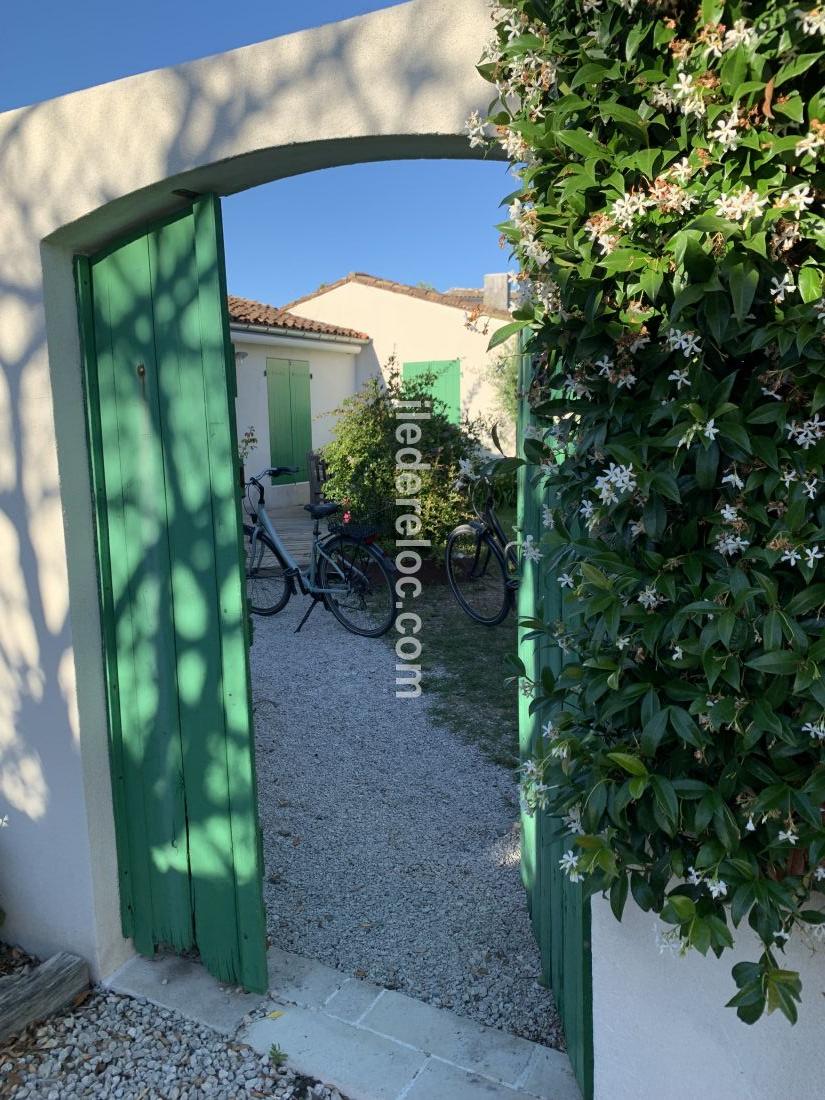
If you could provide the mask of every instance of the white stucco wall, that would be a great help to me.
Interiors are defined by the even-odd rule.
[[[736,949],[718,959],[710,953],[706,959],[694,951],[682,958],[659,953],[653,933],[657,918],[628,903],[621,924],[615,920],[606,901],[597,896],[592,903],[592,933],[595,1100],[819,1100],[825,1093],[821,1054],[825,1029],[825,946],[810,947],[799,941],[791,942],[780,964],[800,971],[803,983],[803,1000],[797,1024],[792,1027],[778,1011],[749,1027],[739,1021],[733,1009],[723,1007],[737,990],[729,970],[737,961],[758,959],[761,952],[750,930],[742,926],[735,934]]]
[[[351,281],[291,307],[291,311],[299,315],[328,323],[351,327],[369,334],[372,342],[358,356],[358,381],[359,387],[367,377],[385,371],[390,357],[395,356],[399,366],[405,362],[459,359],[461,364],[461,410],[471,416],[482,416],[498,421],[502,444],[513,445],[513,426],[500,406],[497,393],[489,378],[492,365],[500,356],[513,353],[508,345],[487,352],[487,347],[492,333],[508,322],[497,318],[480,318],[479,329],[487,323],[488,333],[467,329],[463,310],[401,293]]]
[[[255,427],[258,444],[249,454],[246,463],[248,473],[257,473],[271,462],[266,367],[266,358],[283,358],[309,362],[312,445],[315,450],[330,441],[335,420],[334,410],[356,390],[356,349],[335,351],[319,350],[312,340],[296,341],[288,346],[276,341],[271,344],[245,342],[241,335],[233,336],[233,343],[237,351],[246,352],[246,358],[236,360],[237,389],[236,418],[239,438],[250,424]],[[304,504],[309,502],[308,482],[303,482],[296,485],[266,486],[266,504],[273,507],[296,503]]]
[[[0,115],[0,661],[0,818],[8,814],[9,828],[0,829],[0,898],[8,916],[2,935],[42,955],[63,947],[87,958],[96,977],[110,972],[132,949],[120,936],[96,568],[72,261],[74,253],[91,253],[130,230],[186,206],[177,189],[226,194],[271,180],[337,164],[409,157],[479,157],[462,132],[469,111],[486,108],[490,90],[474,70],[490,25],[484,0],[416,1],[172,68],[148,73]]]

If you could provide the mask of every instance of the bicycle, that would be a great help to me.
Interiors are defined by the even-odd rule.
[[[313,600],[295,631],[300,631],[316,605],[321,602],[347,630],[355,634],[371,637],[381,636],[392,627],[397,613],[394,589],[394,566],[374,540],[376,536],[367,525],[330,522],[330,531],[322,536],[319,523],[341,511],[341,505],[331,502],[304,505],[314,521],[309,571],[302,570],[280,538],[265,508],[262,477],[274,478],[298,471],[296,467],[270,467],[245,482],[247,511],[254,521],[243,525],[246,560],[246,583],[250,609],[254,614],[270,616],[281,612],[297,589]]]
[[[508,542],[495,512],[493,486],[489,478],[479,477],[473,484],[470,493],[470,501],[477,518],[456,527],[448,537],[445,553],[445,560],[448,582],[455,598],[464,611],[476,622],[490,626],[501,623],[515,604],[515,595],[518,588],[518,556],[512,543]],[[483,507],[479,507],[476,497],[480,487],[487,491]]]

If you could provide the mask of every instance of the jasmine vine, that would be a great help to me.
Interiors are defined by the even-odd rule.
[[[546,723],[522,774],[525,806],[557,816],[570,841],[560,867],[585,892],[606,892],[619,920],[628,899],[656,915],[659,948],[723,953],[745,922],[761,941],[761,957],[732,969],[738,990],[729,1003],[749,1024],[776,1008],[795,1021],[802,980],[781,962],[788,938],[821,927],[825,864],[825,618],[825,302],[824,297],[825,10],[780,0],[746,3],[717,0],[509,0],[493,8],[493,31],[479,70],[497,89],[491,115],[468,122],[470,144],[501,143],[517,184],[500,231],[517,259],[518,306],[497,342],[521,329],[535,366],[529,396],[535,428],[523,442],[530,478],[545,491],[540,541],[531,541],[530,559],[557,581],[564,598],[564,622],[535,618],[529,628],[563,648],[563,669],[522,684]]]

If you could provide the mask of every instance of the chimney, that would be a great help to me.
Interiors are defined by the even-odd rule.
[[[509,277],[508,273],[497,273],[484,275],[483,304],[485,308],[508,311],[510,306]]]

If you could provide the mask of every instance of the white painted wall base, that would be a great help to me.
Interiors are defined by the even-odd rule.
[[[738,1020],[734,1010],[723,1006],[737,990],[729,971],[736,962],[759,958],[759,947],[749,929],[739,928],[736,951],[704,958],[694,951],[684,958],[660,955],[653,934],[658,919],[628,903],[622,923],[616,921],[606,901],[597,896],[592,903],[592,927],[595,1100],[818,1100],[825,1095],[822,1053],[825,1030],[825,948],[792,943],[785,955],[787,967],[801,971],[804,997],[796,1027],[777,1012],[749,1027]]]

